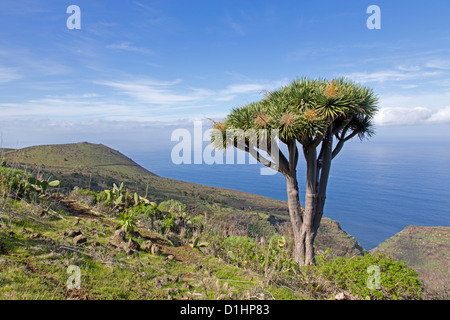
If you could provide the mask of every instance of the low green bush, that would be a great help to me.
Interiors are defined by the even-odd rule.
[[[305,268],[315,269],[315,275],[325,280],[328,284],[344,291],[350,291],[354,296],[358,296],[364,299],[421,299],[422,282],[418,279],[419,274],[407,266],[404,262],[395,260],[390,256],[380,253],[372,255],[370,254],[349,258],[339,257],[332,259],[326,259],[326,255],[317,257],[317,261],[316,266],[310,266]]]
[[[4,197],[11,195],[21,197],[30,192],[34,190],[28,182],[28,180],[31,176],[30,174],[22,170],[14,169],[8,167],[2,166],[0,169],[0,188],[1,196]]]
[[[291,259],[291,252],[288,250],[286,238],[276,234],[264,244],[259,244],[252,238],[244,236],[231,236],[226,239],[223,244],[223,250],[226,254],[226,258],[233,263],[243,267],[247,267],[256,271],[265,271],[268,269],[276,270],[282,275],[290,277],[296,275],[298,270],[298,265]]]

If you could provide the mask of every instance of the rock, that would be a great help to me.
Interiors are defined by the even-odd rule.
[[[339,293],[335,295],[335,300],[346,300],[346,297],[344,293],[342,292]]]
[[[142,250],[147,252],[150,251],[151,251],[152,243],[152,241],[148,240],[144,242],[142,248]]]
[[[174,284],[178,282],[179,280],[179,276],[178,275],[176,276],[170,280],[172,284]]]
[[[27,238],[34,239],[42,238],[42,234],[40,233],[34,233],[28,236],[27,237]]]
[[[188,282],[184,282],[182,286],[182,289],[184,289],[188,290],[192,287]]]
[[[87,242],[87,238],[83,235],[79,235],[73,238],[73,243],[76,244],[82,244]]]
[[[159,255],[161,251],[160,247],[158,245],[154,244],[151,247],[151,253],[154,255]]]
[[[175,259],[175,256],[171,254],[170,254],[163,260],[167,261],[171,261]]]
[[[78,229],[74,229],[76,230],[68,230],[66,234],[67,234],[68,237],[75,237],[82,234],[80,230]]]
[[[81,219],[78,217],[75,218],[76,220],[73,225],[76,226],[78,225]]]
[[[41,210],[41,211],[38,216],[41,217],[43,217],[49,214],[48,211],[44,210]]]
[[[89,245],[93,248],[100,247],[101,246],[100,242],[96,241],[93,242]]]
[[[153,282],[153,284],[156,288],[160,289],[168,284],[168,277],[163,277],[159,278],[155,278]]]
[[[237,297],[236,293],[232,292],[229,292],[227,298],[230,300],[236,300],[237,298]]]
[[[130,238],[125,248],[125,250],[139,251],[140,249],[140,247],[139,243],[134,240]]]
[[[172,288],[171,291],[171,292],[175,294],[179,294],[180,293],[180,289],[175,287],[176,288]]]
[[[116,249],[117,247],[115,244],[110,241],[108,241],[107,246],[108,247],[112,249]]]
[[[126,232],[122,230],[116,230],[113,237],[114,237],[114,241],[119,245],[126,241]]]
[[[266,243],[266,241],[264,237],[261,237],[259,243],[260,246],[265,247]]]

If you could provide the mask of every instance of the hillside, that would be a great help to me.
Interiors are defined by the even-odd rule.
[[[81,143],[52,145],[35,146],[14,150],[5,149],[5,156],[10,163],[16,163],[22,166],[43,167],[47,167],[58,168],[62,170],[75,169],[93,170],[98,169],[112,173],[120,173],[128,175],[151,176],[156,176],[142,167],[129,158],[119,152],[101,144],[95,144],[85,142]]]
[[[427,293],[430,297],[434,297],[446,299],[450,299],[450,285],[449,281],[450,277],[450,227],[431,227],[409,226],[404,228],[401,232],[386,240],[370,251],[370,253],[375,253],[380,252],[388,254],[399,260],[405,261],[409,266],[421,274],[421,278],[426,286]]]
[[[7,152],[15,150],[16,149],[10,148],[0,148],[0,156],[2,156]]]
[[[0,166],[0,205],[2,209],[0,219],[0,300],[46,299],[95,300],[230,300],[375,299],[420,299],[420,284],[414,271],[389,258],[374,255],[335,257],[331,254],[319,255],[317,266],[298,266],[292,259],[292,240],[277,233],[270,218],[259,212],[243,212],[219,207],[208,213],[188,210],[183,203],[171,199],[158,204],[133,194],[121,187],[99,192],[86,189],[75,189],[67,195],[36,189],[28,183],[29,173]],[[366,287],[367,275],[366,269],[374,264],[383,266],[383,276],[386,280],[380,289]],[[342,240],[352,240],[350,236],[344,235],[336,222],[325,220],[323,226],[328,234],[333,233]],[[334,242],[343,255],[343,242]],[[175,310],[166,310],[166,316]]]
[[[247,235],[249,226],[256,225],[260,228],[261,219],[267,222],[274,231],[290,236],[290,225],[286,202],[235,190],[205,186],[177,180],[160,177],[143,168],[120,152],[103,145],[87,143],[35,146],[6,152],[7,162],[20,168],[34,168],[35,172],[45,177],[51,176],[62,181],[58,191],[68,193],[75,187],[88,188],[95,191],[99,191],[110,188],[115,182],[118,186],[123,182],[130,191],[148,195],[152,200],[157,202],[174,199],[186,204],[190,212],[200,212],[212,214],[217,223],[229,229],[231,235]],[[360,244],[352,237],[342,230],[338,223],[330,219],[324,218],[317,237],[316,246],[319,251],[324,251],[328,248],[333,249],[333,255],[362,255],[363,249]]]

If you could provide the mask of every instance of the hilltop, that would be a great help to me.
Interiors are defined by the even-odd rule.
[[[9,163],[16,163],[22,166],[41,167],[52,167],[53,169],[68,170],[73,169],[92,170],[99,169],[97,170],[112,173],[119,173],[133,176],[137,175],[142,176],[156,176],[155,174],[142,167],[118,151],[101,144],[83,143],[63,144],[34,146],[15,150],[7,149],[2,150]]]

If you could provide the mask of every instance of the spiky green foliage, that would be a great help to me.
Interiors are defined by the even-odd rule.
[[[226,136],[226,130],[240,129],[244,131],[266,129],[270,132],[273,128],[279,130],[279,138],[284,144],[293,139],[303,144],[311,143],[315,138],[324,134],[329,127],[333,126],[335,134],[343,139],[356,136],[361,139],[373,135],[373,118],[377,110],[377,98],[372,89],[364,87],[352,81],[342,78],[332,80],[300,78],[285,86],[267,94],[261,101],[248,104],[239,108],[234,108],[223,122],[213,122],[213,127],[216,131],[212,136],[212,141],[216,148],[223,148],[231,145],[236,146],[237,137],[232,145]]]

